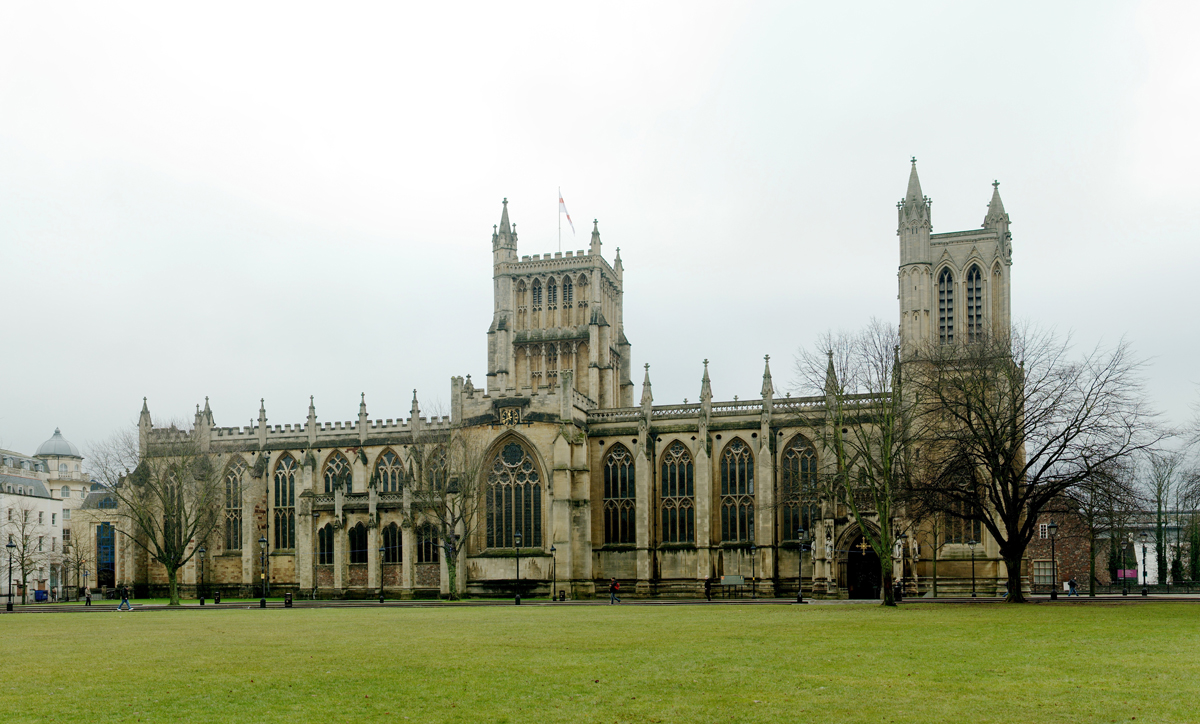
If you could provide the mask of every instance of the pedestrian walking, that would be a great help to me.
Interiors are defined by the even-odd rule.
[[[133,610],[129,601],[128,586],[122,586],[120,590],[122,598],[117,610],[121,611],[125,606],[124,610]]]
[[[92,596],[90,588],[85,589],[85,606],[92,606]]]
[[[712,587],[712,577],[706,577],[704,584],[704,594],[707,601],[711,601]]]
[[[1077,589],[1077,584],[1076,580],[1072,577],[1068,582],[1068,596],[1079,596]]]
[[[621,602],[621,599],[617,595],[620,589],[620,585],[614,577],[610,581],[609,589],[610,595],[610,605]]]

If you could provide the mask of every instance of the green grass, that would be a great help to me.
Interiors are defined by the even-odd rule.
[[[247,721],[548,722],[905,722],[1196,721],[1200,713],[1200,605],[1166,603],[1135,605],[916,605],[887,610],[874,606],[647,606],[221,610],[0,616],[0,652],[10,672],[0,680],[0,708],[6,721]]]

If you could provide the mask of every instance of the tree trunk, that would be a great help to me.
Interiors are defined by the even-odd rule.
[[[1006,564],[1008,585],[1008,593],[1005,599],[1005,603],[1023,603],[1027,602],[1023,595],[1022,587],[1021,564],[1023,556],[1019,555],[1012,557],[1006,555],[1004,558]]]
[[[893,587],[894,581],[891,570],[884,570],[882,577],[882,586],[881,605],[886,606],[896,606]],[[890,557],[887,564],[891,564]]]
[[[181,606],[178,589],[178,569],[174,568],[168,567],[169,593],[170,598],[169,605],[174,606]]]
[[[453,601],[459,598],[457,591],[457,564],[455,555],[448,555],[447,560],[448,588],[448,599]]]
[[[1091,531],[1089,535],[1089,597],[1096,597],[1096,592],[1095,557],[1096,556],[1095,545],[1095,532]]]

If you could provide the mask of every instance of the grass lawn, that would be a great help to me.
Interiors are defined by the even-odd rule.
[[[874,606],[647,606],[221,610],[0,616],[0,651],[8,672],[0,680],[0,711],[5,721],[351,722],[1053,722],[1194,722],[1200,719],[1200,605],[1164,603],[1136,605],[915,605],[889,610]]]

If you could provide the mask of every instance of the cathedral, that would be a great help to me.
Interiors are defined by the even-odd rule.
[[[450,416],[423,417],[415,394],[407,418],[372,419],[364,397],[355,421],[322,421],[311,401],[306,421],[269,425],[264,404],[250,427],[220,427],[206,400],[189,434],[220,461],[224,476],[222,522],[206,542],[205,587],[245,595],[256,589],[264,564],[273,595],[289,590],[306,597],[431,597],[449,591],[449,570],[437,531],[413,509],[409,456],[419,441],[466,430],[484,443],[478,522],[464,537],[455,588],[471,596],[511,595],[518,581],[525,595],[597,596],[616,577],[626,595],[702,597],[707,582],[741,581],[757,596],[796,596],[874,598],[880,595],[879,561],[845,508],[820,496],[815,480],[832,462],[821,446],[827,398],[779,396],[766,359],[757,399],[713,400],[707,366],[696,370],[698,389],[695,403],[654,405],[649,365],[642,366],[639,392],[632,376],[631,344],[623,327],[623,268],[620,254],[606,260],[597,224],[587,250],[521,256],[505,200],[492,235],[494,309],[487,333],[487,374],[478,386],[469,376],[450,378]],[[996,183],[981,228],[933,234],[929,198],[922,193],[914,158],[906,193],[898,205],[898,302],[902,350],[920,343],[947,342],[1008,324],[1012,236]],[[896,548],[893,566],[908,596],[929,591],[935,570],[944,593],[1003,591],[1005,570],[994,543],[976,523],[949,528],[943,545],[933,550],[914,534]],[[105,580],[162,590],[166,571],[120,537]],[[144,403],[138,427],[143,450],[173,431],[155,428]],[[198,579],[195,559],[180,572],[185,589]]]

